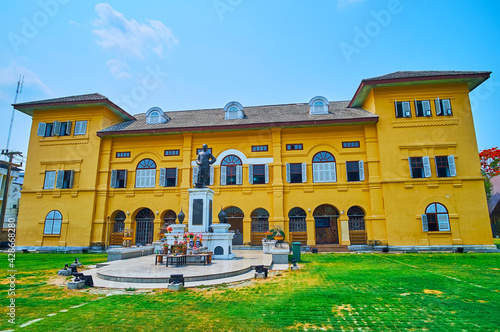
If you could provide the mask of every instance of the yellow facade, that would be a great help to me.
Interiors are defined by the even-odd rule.
[[[350,118],[345,121],[279,124],[265,123],[251,127],[238,126],[214,129],[206,128],[163,131],[104,133],[104,129],[133,118],[118,112],[112,103],[91,104],[75,103],[16,105],[17,109],[33,116],[33,120],[18,224],[17,243],[18,247],[69,247],[82,248],[97,243],[109,244],[115,218],[119,210],[125,213],[125,226],[134,229],[134,244],[137,234],[137,213],[146,208],[152,211],[155,239],[167,211],[171,210],[178,214],[181,209],[188,215],[188,189],[193,188],[193,173],[196,150],[206,143],[218,160],[214,167],[214,184],[213,219],[215,223],[220,208],[237,207],[243,212],[242,226],[243,244],[256,243],[252,235],[252,212],[261,207],[269,213],[269,228],[279,224],[284,228],[287,240],[298,240],[309,245],[317,245],[321,216],[315,215],[316,208],[326,204],[334,207],[339,214],[334,218],[337,240],[329,242],[341,245],[351,245],[353,240],[348,213],[352,207],[359,207],[363,213],[365,246],[414,247],[489,246],[493,244],[469,100],[470,80],[465,79],[449,82],[412,83],[411,77],[406,84],[369,85],[369,91],[360,99],[355,96],[351,104],[359,103],[358,108],[378,116],[376,120]],[[85,135],[43,137],[36,134],[40,123],[88,121]],[[314,182],[314,156],[321,152],[328,152],[335,158],[336,182]],[[422,215],[432,203],[439,203],[447,209],[449,230],[423,230]],[[221,185],[221,161],[228,155],[238,156],[242,163],[242,184]],[[450,100],[453,115],[437,116],[436,107],[431,101],[431,117],[417,117],[414,100],[433,100],[438,98]],[[48,171],[74,170],[72,189],[44,189]],[[155,162],[155,186],[146,188],[136,188],[138,165],[144,158]],[[412,178],[408,158],[428,156],[431,168],[431,177]],[[289,212],[297,207],[305,211],[305,237],[291,234]],[[436,156],[454,156],[456,176],[437,177]],[[268,184],[251,184],[249,177],[249,164],[268,164]],[[287,183],[287,164],[306,164],[306,182]],[[62,216],[61,228],[53,234],[44,234],[48,212],[58,210]],[[364,161],[364,181],[347,181],[348,162]],[[159,185],[161,168],[177,168],[177,186],[167,187]],[[110,188],[112,170],[127,170],[126,188]],[[411,117],[396,118],[394,102],[399,100],[411,101]],[[287,150],[289,144],[302,144],[302,150]],[[267,151],[251,151],[255,145],[268,146]],[[359,142],[359,147],[349,148],[342,145],[346,142]],[[179,154],[165,156],[164,150],[179,150]],[[120,152],[130,152],[130,157],[116,157]]]

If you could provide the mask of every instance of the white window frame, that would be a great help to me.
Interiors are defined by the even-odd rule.
[[[43,189],[54,189],[55,185],[56,175],[56,171],[46,171],[45,174]]]
[[[87,121],[85,120],[81,121],[76,121],[75,123],[74,136],[82,135],[86,135],[87,129]]]
[[[136,169],[136,180],[135,187],[138,188],[151,188],[155,187],[156,183],[156,168],[154,169]]]
[[[62,222],[62,214],[57,210],[51,210],[46,216],[44,222],[44,235],[59,235],[61,234]],[[60,215],[61,219],[52,218],[51,220],[47,220],[47,218],[51,212],[56,212]]]

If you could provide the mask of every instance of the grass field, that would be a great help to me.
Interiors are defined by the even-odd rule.
[[[304,254],[301,271],[285,272],[275,277],[234,287],[223,286],[199,288],[176,293],[160,290],[149,292],[130,291],[125,295],[94,294],[95,290],[69,291],[61,286],[49,284],[58,269],[74,260],[74,254],[16,254],[16,326],[7,323],[8,283],[5,274],[8,265],[7,254],[0,255],[0,265],[2,273],[2,317],[0,331],[14,328],[25,331],[297,331],[333,330],[338,331],[500,331],[500,254],[444,254]],[[79,254],[79,259],[86,265],[106,260],[105,255]],[[21,329],[19,325],[38,318],[43,319]]]

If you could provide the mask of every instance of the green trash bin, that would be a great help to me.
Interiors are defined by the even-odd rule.
[[[301,243],[299,242],[292,242],[292,247],[293,259],[297,262],[299,262],[301,259]]]

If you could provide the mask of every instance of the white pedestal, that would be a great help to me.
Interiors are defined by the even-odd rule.
[[[194,188],[188,189],[189,195],[189,200],[188,231],[195,233],[207,233],[212,223],[212,217],[213,199],[214,191],[208,188]]]

